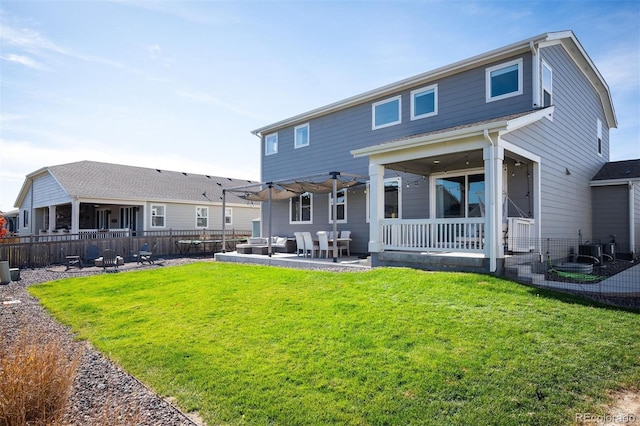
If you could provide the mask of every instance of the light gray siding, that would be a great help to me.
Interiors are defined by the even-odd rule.
[[[609,151],[609,134],[600,100],[596,92],[584,75],[570,59],[564,49],[558,45],[541,49],[541,55],[553,69],[553,102],[555,109],[553,121],[544,119],[534,124],[505,136],[505,140],[522,147],[541,157],[541,228],[543,237],[577,238],[580,229],[585,234],[592,229],[592,202],[589,182],[608,159]],[[603,155],[597,153],[597,118],[603,122]]]
[[[516,56],[438,80],[427,82],[418,86],[405,88],[402,92],[386,96],[337,112],[314,119],[309,122],[309,146],[294,149],[294,129],[299,123],[278,130],[278,153],[264,157],[264,137],[261,144],[262,166],[262,181],[267,182],[316,174],[335,170],[359,174],[368,174],[368,162],[366,158],[352,159],[351,150],[378,144],[399,138],[529,110],[532,104],[531,81],[531,56],[527,54]],[[485,68],[517,58],[523,58],[523,94],[499,101],[486,103],[485,88]],[[412,121],[410,113],[410,92],[414,89],[438,83],[439,115]],[[372,104],[401,94],[402,123],[394,126],[372,130]]]
[[[33,191],[34,208],[46,207],[48,206],[66,203],[70,203],[72,200],[70,196],[64,190],[54,178],[49,173],[35,179],[34,180],[31,187]],[[25,203],[29,201],[25,199]]]
[[[196,228],[196,204],[175,203],[150,202],[145,204],[145,209],[150,212],[151,205],[165,205],[165,226],[161,228],[157,227],[151,227],[151,218],[150,214],[147,215],[144,229],[149,230],[176,229],[176,230],[195,229],[206,229],[204,228]],[[232,208],[232,217],[233,223],[227,226],[228,229],[234,229],[250,231],[252,226],[252,220],[260,216],[260,209],[258,205],[247,204],[246,206],[230,205],[227,207]],[[222,208],[220,204],[212,205],[201,204],[200,207],[208,207],[208,230],[220,230],[222,227]]]
[[[614,236],[618,249],[627,252],[630,246],[629,235],[629,192],[627,184],[622,185],[595,187],[592,188],[593,198],[593,241],[610,242]]]

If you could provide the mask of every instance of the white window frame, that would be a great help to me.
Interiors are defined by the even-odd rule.
[[[309,146],[310,142],[310,134],[309,123],[308,123],[294,127],[294,148],[296,149],[304,147]],[[298,135],[298,131],[306,128],[306,141],[299,141]]]
[[[342,203],[338,202],[337,206],[344,205],[344,219],[338,219],[335,223],[347,223],[347,191],[346,187],[344,189],[336,191],[339,199],[341,191],[344,195],[342,197],[344,201]],[[329,215],[328,213],[329,223],[333,223],[333,217],[332,219],[333,209],[333,192],[328,194]]]
[[[224,211],[225,217],[225,225],[232,225],[233,223],[233,209],[228,207],[225,207],[225,213]]]
[[[264,140],[265,142],[265,156],[273,155],[278,153],[278,133],[276,132],[277,133],[273,133],[266,135],[265,136]],[[271,143],[270,144],[270,139],[274,139],[275,140]],[[273,150],[270,150],[269,146],[273,146]]]
[[[597,138],[596,143],[597,143],[596,147],[596,151],[601,157],[603,154],[603,142],[602,133],[603,135],[602,128],[602,122],[598,117],[597,122]]]
[[[150,227],[153,228],[165,228],[166,226],[166,215],[167,213],[165,204],[151,204],[149,209],[150,217]],[[154,222],[154,217],[161,217],[164,224],[160,225],[155,225]],[[154,214],[154,209],[159,208],[157,207],[161,207],[163,211],[163,215]]]
[[[385,99],[372,104],[372,130],[384,128],[396,125],[402,123],[402,102],[401,95],[399,95],[394,97]],[[397,101],[398,105],[398,120],[386,123],[376,126],[376,109],[378,106]]]
[[[199,229],[204,229],[208,228],[209,218],[209,207],[207,206],[196,206],[195,209],[195,227]],[[199,224],[199,219],[204,219],[205,223],[204,225]]]
[[[523,58],[519,58],[514,60],[503,63],[485,69],[486,95],[486,103],[509,98],[511,97],[518,96],[523,94]],[[492,81],[491,74],[496,71],[513,66],[513,65],[517,65],[518,85],[518,90],[493,97],[491,95]]]
[[[484,174],[485,189],[487,184],[487,177],[484,168],[472,168],[470,169],[462,170],[458,172],[440,172],[431,174],[430,179],[430,217],[437,218],[437,192],[436,188],[438,179],[448,177],[465,177],[465,193],[464,206],[465,214],[464,218],[468,218],[468,200],[469,176]]]
[[[303,193],[298,196],[289,199],[289,224],[293,225],[302,224],[313,224],[313,194],[308,192]],[[310,199],[310,206],[309,219],[308,221],[300,220],[295,220],[291,217],[293,200],[296,199],[300,200],[304,196],[308,195]],[[295,219],[301,219],[300,217]]]
[[[541,88],[541,97],[540,101],[543,107],[545,107],[553,105],[553,69],[546,61],[542,60],[541,63],[540,84]],[[550,79],[549,83],[549,87],[546,88],[544,74],[545,76],[545,69],[549,70]],[[549,105],[545,105],[544,98],[545,100],[545,91],[549,93],[550,97],[550,101]]]
[[[384,178],[384,186],[392,182],[397,182],[398,192],[398,216],[394,219],[402,219],[402,183],[402,177],[392,177],[390,178]],[[367,181],[366,186],[366,222],[369,223],[370,221],[370,183],[371,182]]]
[[[429,117],[434,116],[438,114],[438,84],[427,86],[422,88],[411,91],[411,120],[415,120]],[[434,111],[418,115],[415,114],[415,100],[417,96],[430,92],[433,92],[434,96]]]

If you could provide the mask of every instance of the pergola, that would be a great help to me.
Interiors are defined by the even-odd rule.
[[[271,202],[288,199],[306,193],[322,194],[333,193],[333,200],[336,200],[338,191],[344,189],[364,184],[367,177],[363,176],[333,171],[315,175],[254,184],[231,188],[223,189],[223,213],[226,207],[226,192],[231,192],[248,201],[268,202],[268,256],[272,257],[272,217]],[[333,233],[337,236],[337,205],[335,201],[332,206],[333,212]],[[222,250],[224,253],[226,247],[225,224],[225,218],[223,214],[222,227]],[[337,263],[337,239],[333,238],[334,254],[333,261]]]

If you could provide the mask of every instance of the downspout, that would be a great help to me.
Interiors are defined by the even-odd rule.
[[[538,51],[535,47],[533,41],[530,41],[529,46],[532,53],[532,89],[533,97],[532,95],[533,107],[535,109],[541,107],[541,101],[540,94],[541,96],[539,85],[540,81],[539,74],[540,69],[539,60],[539,55]]]
[[[629,206],[629,243],[630,249],[633,253],[635,257],[635,249],[636,245],[635,238],[635,205],[634,207],[635,199],[634,193],[635,189],[635,185],[634,182],[630,181],[628,182],[629,194],[629,200],[628,198]]]
[[[495,143],[491,138],[487,129],[484,129],[483,133],[485,140],[489,142],[490,146],[490,173],[492,189],[491,187],[492,196],[490,202],[491,220],[492,218],[490,238],[491,243],[489,247],[490,268],[490,272],[495,272],[497,268],[497,263],[495,247],[496,245],[495,238],[497,231],[495,216],[495,200],[497,196],[495,188],[495,151],[494,153]]]

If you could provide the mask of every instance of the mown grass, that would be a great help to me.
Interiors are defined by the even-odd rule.
[[[208,424],[475,424],[528,425],[572,423],[577,412],[599,413],[608,389],[639,386],[640,380],[640,314],[588,304],[570,297],[528,288],[505,280],[476,274],[430,273],[406,269],[380,269],[357,273],[338,273],[216,263],[198,263],[184,266],[63,280],[29,288],[56,317],[162,395],[174,396],[184,411],[198,411]]]

